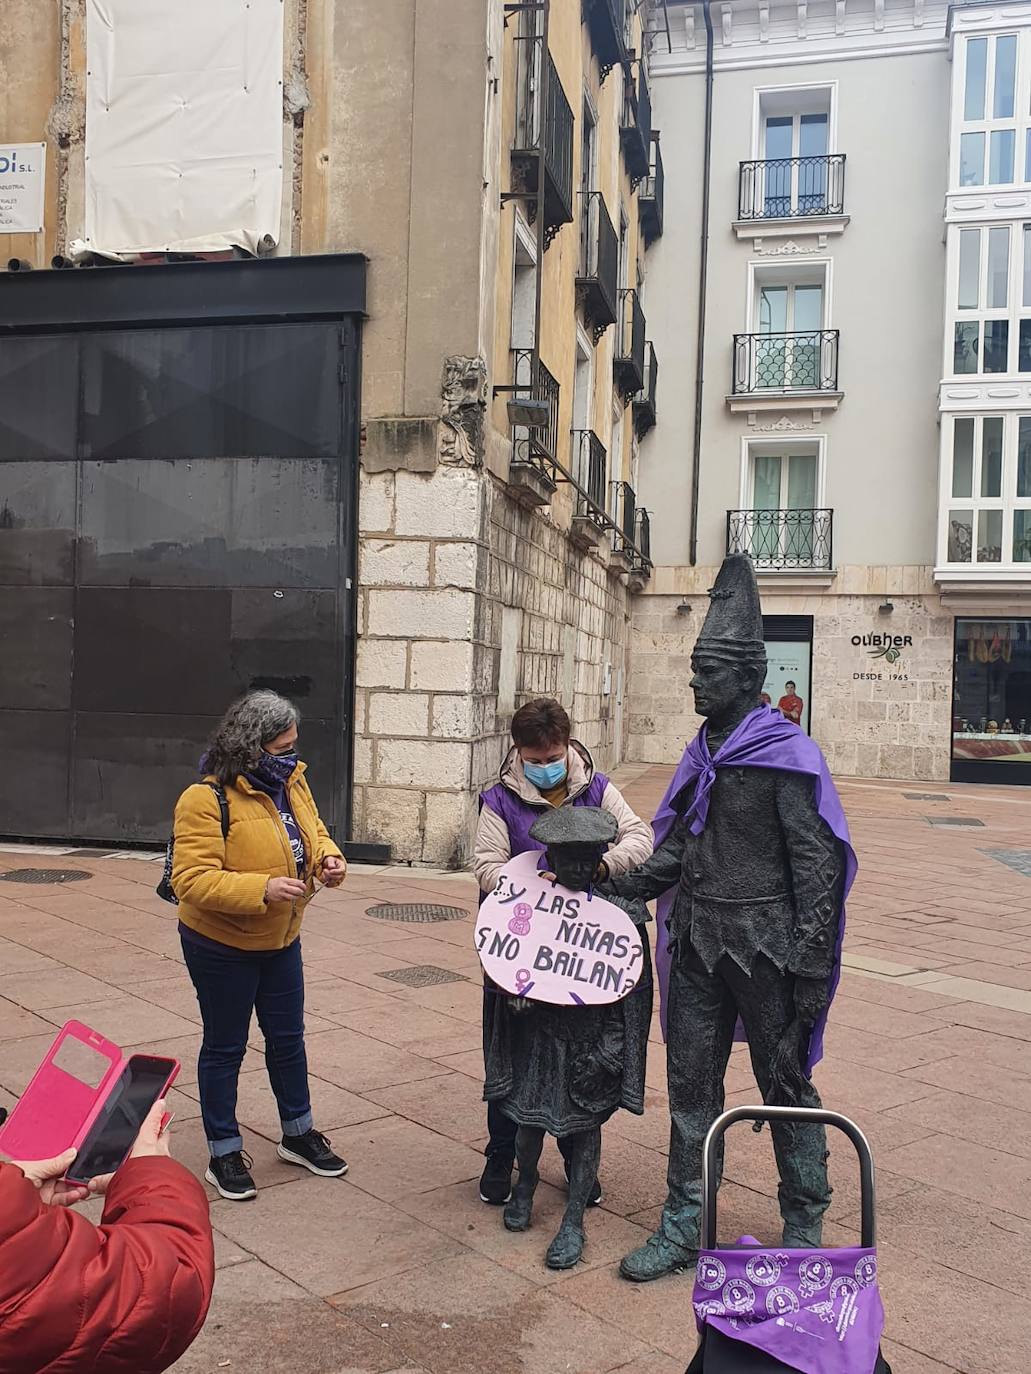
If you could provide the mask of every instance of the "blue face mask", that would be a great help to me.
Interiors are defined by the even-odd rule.
[[[528,781],[540,790],[550,790],[558,786],[567,777],[567,764],[565,760],[555,762],[545,765],[523,762],[524,774]]]
[[[298,755],[295,749],[288,753],[277,755],[273,755],[263,750],[255,770],[256,775],[271,785],[284,784],[289,781],[298,763]]]

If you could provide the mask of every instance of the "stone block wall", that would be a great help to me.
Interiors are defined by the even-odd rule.
[[[442,463],[432,472],[362,470],[359,524],[359,636],[356,665],[354,838],[391,846],[397,861],[460,867],[469,863],[480,789],[494,780],[507,748],[512,710],[535,695],[555,695],[568,704],[577,735],[592,751],[600,768],[610,769],[624,757],[622,699],[625,689],[630,619],[629,593],[618,568],[608,568],[608,552],[583,553],[547,515],[518,506],[501,483],[482,469]]]
[[[813,616],[811,730],[834,772],[843,776],[939,781],[948,779],[951,725],[953,617],[943,611],[928,568],[873,568],[842,567],[828,590],[782,590],[769,578],[760,585],[764,613]],[[707,590],[715,579],[716,568],[660,568],[647,592],[634,601],[631,653],[628,758],[635,762],[674,763],[701,722],[694,714],[690,687],[690,654],[708,607]],[[888,664],[863,637],[888,635],[913,641],[901,647],[898,663]],[[889,615],[878,610],[887,599],[895,608]]]

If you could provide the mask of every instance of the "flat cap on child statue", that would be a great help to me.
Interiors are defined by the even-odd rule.
[[[546,1133],[568,1140],[569,1199],[560,1227],[546,1254],[547,1266],[566,1270],[579,1262],[584,1246],[584,1213],[598,1173],[602,1124],[621,1106],[639,1115],[644,1111],[644,1074],[652,1005],[651,959],[644,925],[650,918],[643,902],[609,898],[632,920],[644,949],[641,970],[629,994],[604,1004],[557,1005],[531,1000],[533,995],[490,998],[484,1024],[485,1096],[517,1123],[516,1150],[518,1181],[504,1213],[504,1225],[511,1231],[525,1231],[531,1224],[534,1196],[539,1180],[538,1165]],[[551,809],[532,825],[531,837],[545,848],[532,862],[567,894],[589,894],[577,907],[589,922],[592,887],[605,852],[617,837],[617,821],[608,811],[586,806]]]
[[[607,883],[602,892],[640,901],[659,899],[656,957],[667,1051],[671,1128],[667,1197],[658,1232],[621,1262],[622,1276],[640,1283],[693,1265],[700,1243],[702,1145],[708,1129],[723,1108],[725,1073],[735,1033],[746,1037],[758,1087],[767,1105],[820,1106],[810,1075],[822,1052],[823,1027],[839,974],[844,902],[856,865],[842,808],[821,751],[799,727],[759,700],[767,666],[759,594],[751,558],[741,553],[725,559],[710,593],[711,603],[692,655],[694,705],[706,722],[689,745],[654,821],[657,850],[644,865]],[[779,1173],[784,1247],[812,1249],[821,1244],[823,1214],[830,1203],[824,1128],[777,1123],[771,1128]]]

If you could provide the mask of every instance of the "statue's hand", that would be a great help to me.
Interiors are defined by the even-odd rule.
[[[508,1003],[509,1009],[514,1013],[522,1015],[533,1009],[533,1004],[528,998],[522,997],[508,997]]]
[[[796,977],[794,989],[794,1005],[797,1018],[805,1025],[810,1026],[814,1024],[826,1009],[830,999],[829,981],[824,978],[814,978]]]

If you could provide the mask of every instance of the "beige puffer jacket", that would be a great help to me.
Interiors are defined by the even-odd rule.
[[[601,800],[601,807],[615,817],[619,828],[616,840],[604,857],[611,876],[626,872],[645,862],[653,852],[654,840],[651,826],[637,816],[614,785],[609,781]],[[482,891],[490,891],[495,887],[504,865],[511,856],[510,839],[505,821],[486,805],[480,811],[474,850],[473,870]],[[526,779],[518,750],[513,748],[502,765],[500,783],[527,804],[544,812],[550,805],[537,788]],[[586,746],[571,740],[567,761],[568,794],[564,805],[570,805],[590,784],[595,772],[593,761]]]

